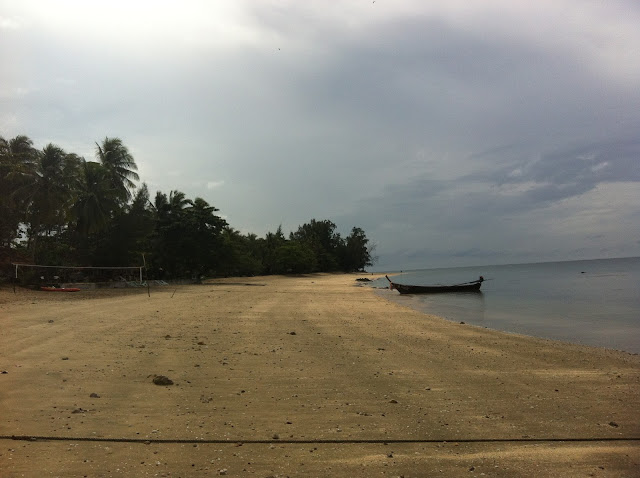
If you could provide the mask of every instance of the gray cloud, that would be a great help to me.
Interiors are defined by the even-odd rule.
[[[279,226],[289,231],[313,217],[333,219],[346,234],[351,226],[361,226],[376,243],[381,267],[417,267],[470,263],[507,262],[640,254],[637,198],[640,193],[640,89],[640,58],[633,46],[640,41],[640,11],[633,1],[592,4],[569,1],[528,5],[496,0],[480,4],[405,2],[341,2],[320,7],[310,2],[218,4],[192,1],[171,12],[160,7],[149,14],[114,3],[103,22],[88,23],[92,8],[83,8],[81,17],[59,14],[36,1],[14,4],[0,23],[0,52],[7,66],[0,71],[0,135],[28,134],[41,146],[50,141],[91,158],[95,142],[107,135],[121,137],[133,152],[144,180],[154,189],[179,189],[191,196],[200,195],[219,208],[235,228],[263,235]],[[105,26],[108,22],[119,24],[120,36]]]

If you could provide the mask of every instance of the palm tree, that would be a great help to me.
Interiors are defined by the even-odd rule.
[[[179,276],[185,269],[183,258],[189,248],[186,244],[186,240],[190,240],[187,230],[187,207],[192,205],[192,201],[186,198],[185,194],[176,190],[171,190],[168,197],[165,193],[158,191],[155,197],[154,205],[156,220],[152,243],[154,255],[158,258],[154,267],[161,268],[171,276]]]
[[[30,203],[27,211],[28,233],[28,247],[35,258],[38,235],[48,236],[54,232],[58,234],[64,229],[68,221],[76,190],[81,159],[77,155],[67,153],[61,148],[49,143],[38,155],[38,165],[37,169],[32,177]]]
[[[136,186],[133,181],[138,181],[137,166],[133,157],[119,138],[111,138],[105,137],[101,145],[96,142],[96,156],[102,165],[106,167],[110,174],[111,187],[116,191],[122,205],[132,199],[132,191]]]
[[[88,162],[83,159],[80,167],[81,171],[81,179],[77,198],[73,208],[77,223],[77,230],[84,236],[100,231],[107,225],[111,217],[111,211],[117,207],[117,197],[115,192],[111,187],[109,171],[101,164],[96,162]]]
[[[148,188],[146,184],[142,183],[141,187],[138,188],[128,209],[127,214],[123,217],[125,234],[129,241],[130,247],[130,252],[139,258],[140,254],[149,250],[151,236],[153,232],[155,224],[155,219],[153,210],[153,206],[150,201]]]
[[[274,273],[277,266],[277,257],[278,251],[287,241],[282,231],[282,225],[279,225],[275,233],[269,232],[265,235],[262,260],[265,270],[268,274]]]
[[[9,246],[19,235],[19,224],[25,220],[25,213],[30,199],[33,194],[37,168],[37,152],[33,146],[33,142],[27,136],[21,135],[9,140],[0,137],[0,191],[3,191],[0,195],[0,246]]]
[[[191,206],[193,203],[190,199],[186,198],[185,193],[175,190],[171,190],[169,197],[169,209],[172,214],[180,214],[184,211],[187,206]]]
[[[15,158],[18,158],[23,161],[29,163],[34,164],[34,154],[35,149],[33,146],[33,141],[25,135],[19,135],[7,141],[3,138],[0,138],[0,150],[4,154],[9,154]]]
[[[33,208],[39,215],[40,221],[50,229],[65,224],[66,215],[71,205],[78,175],[78,171],[81,159],[74,154],[68,154],[61,148],[49,143],[40,154],[40,163],[38,183],[38,189],[34,197]]]
[[[175,221],[182,215],[187,207],[192,205],[194,203],[189,199],[187,199],[184,193],[177,190],[172,190],[168,196],[160,191],[157,191],[153,205],[156,213],[157,218],[160,223]]]
[[[37,176],[38,164],[38,152],[33,146],[32,140],[25,136],[21,135],[11,139],[8,141],[0,136],[0,179],[4,193],[3,199],[11,199],[19,203],[26,198],[28,198],[33,191],[32,184]]]
[[[207,201],[197,196],[191,203],[190,213],[195,218],[198,225],[198,229],[207,230],[213,230],[219,234],[223,227],[227,225],[226,221],[214,213],[219,211],[216,207],[209,205]]]

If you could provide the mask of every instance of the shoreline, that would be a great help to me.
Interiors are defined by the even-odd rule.
[[[493,476],[583,476],[591,471],[601,476],[631,476],[640,462],[637,442],[640,438],[640,358],[625,352],[570,344],[464,325],[409,309],[378,296],[372,288],[357,286],[357,274],[318,274],[295,277],[280,276],[219,279],[201,285],[155,288],[149,298],[144,290],[54,294],[0,290],[0,370],[0,407],[7,412],[0,422],[0,467],[11,476],[73,476],[113,474],[122,476],[219,474],[269,476],[369,476],[383,472],[406,476],[457,475],[472,472]],[[5,438],[14,435],[57,437],[62,441],[17,441]],[[80,441],[84,437],[138,440],[142,443]],[[152,375],[167,375],[175,385],[154,386]],[[188,443],[161,443],[157,440],[184,440]]]
[[[627,354],[638,356],[640,352],[632,350],[627,350],[611,346],[603,345],[604,340],[598,340],[597,343],[587,343],[576,338],[563,337],[550,333],[546,334],[540,333],[535,330],[530,330],[526,327],[522,327],[523,330],[517,330],[521,324],[510,322],[503,326],[499,326],[491,321],[487,326],[484,321],[477,321],[472,318],[464,317],[451,317],[435,312],[430,312],[427,307],[419,303],[407,301],[407,304],[401,303],[408,298],[400,296],[389,296],[385,295],[384,289],[377,288],[373,288],[377,295],[383,299],[426,315],[430,315],[441,318],[455,324],[463,322],[467,325],[492,330],[503,333],[554,341],[561,343],[614,351]]]
[[[592,346],[602,347],[640,354],[640,324],[637,320],[638,301],[636,289],[632,286],[640,279],[640,261],[634,259],[610,259],[525,265],[489,266],[483,269],[468,268],[417,271],[404,278],[405,283],[429,283],[435,280],[453,281],[479,273],[495,280],[484,285],[479,296],[433,295],[389,298],[421,311],[454,320],[505,331]],[[380,286],[384,280],[373,283]]]

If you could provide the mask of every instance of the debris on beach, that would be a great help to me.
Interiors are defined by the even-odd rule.
[[[91,393],[90,396],[90,398],[101,398],[99,397],[101,396],[96,393]]]
[[[152,380],[154,384],[164,386],[173,385],[174,383],[173,381],[166,376],[162,375],[153,375],[153,380]]]

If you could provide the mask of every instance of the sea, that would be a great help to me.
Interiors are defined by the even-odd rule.
[[[368,284],[378,289],[385,298],[414,309],[455,321],[510,332],[586,345],[609,348],[634,353],[640,353],[640,257],[607,259],[429,269],[405,271],[393,277],[394,282],[417,285],[452,284],[476,280],[480,275],[485,278],[480,293],[459,293],[403,295],[388,289],[388,282],[384,275]]]

